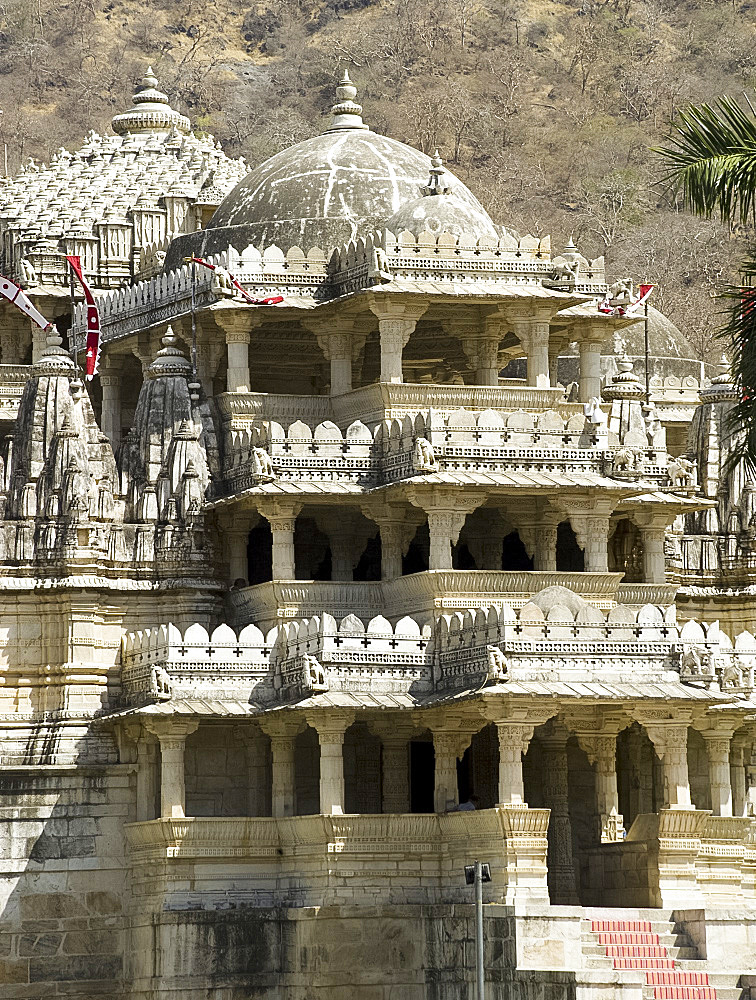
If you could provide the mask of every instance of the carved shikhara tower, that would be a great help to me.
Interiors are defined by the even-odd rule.
[[[6,374],[24,389],[6,426],[0,484],[0,699],[3,802],[0,997],[100,996],[163,1000],[472,998],[471,911],[462,866],[478,858],[491,864],[485,920],[491,997],[636,997],[641,983],[685,990],[674,997],[730,997],[756,962],[756,912],[754,636],[728,634],[713,621],[677,623],[674,599],[688,541],[717,508],[714,462],[716,419],[703,407],[694,426],[709,459],[668,461],[665,427],[628,360],[603,384],[600,347],[635,319],[600,312],[596,303],[628,296],[622,282],[606,287],[603,260],[586,261],[572,245],[552,259],[548,243],[498,227],[441,161],[369,131],[346,78],[326,132],[278,154],[244,178],[201,230],[168,228],[150,253],[165,269],[102,295],[103,377],[93,405],[57,333],[36,346],[33,366]],[[124,146],[185,134],[151,92],[118,126]],[[579,358],[579,380],[569,395],[554,379],[558,357],[570,344]],[[689,945],[671,954],[651,936],[673,915]],[[281,296],[278,304],[253,305],[230,292],[228,270],[256,300]],[[583,934],[585,917],[604,921],[599,950]],[[526,359],[525,380],[500,378],[510,359]],[[182,263],[192,253],[218,265],[215,272]],[[83,316],[75,315],[70,341],[81,341]],[[170,212],[170,196],[156,199],[155,212]],[[726,391],[714,380],[709,403]]]

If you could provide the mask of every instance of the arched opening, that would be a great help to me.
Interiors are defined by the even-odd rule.
[[[430,541],[428,524],[424,523],[418,527],[405,555],[402,559],[402,575],[429,571],[429,561]]]
[[[643,582],[643,553],[641,536],[637,526],[628,518],[622,518],[614,523],[613,531],[610,537],[608,551],[608,563],[610,572],[620,572],[624,574],[622,582]]]
[[[295,804],[294,815],[305,815],[318,814],[320,810],[320,749],[317,731],[308,726],[296,738],[294,755],[295,769]]]
[[[345,813],[381,813],[381,739],[371,732],[365,723],[360,721],[355,723],[347,729],[344,740],[343,751],[345,789]]]
[[[559,523],[557,530],[556,559],[556,568],[558,572],[583,572],[585,568],[584,554],[577,541],[576,535],[569,521],[564,521]]]
[[[411,740],[409,746],[410,780],[410,812],[415,813],[434,813],[435,765],[435,754],[432,739],[430,733],[426,731]]]
[[[691,801],[694,808],[704,810],[712,809],[710,776],[708,755],[704,739],[698,730],[688,728],[687,755]]]
[[[272,532],[268,521],[261,518],[248,534],[247,551],[248,577],[250,585],[258,584],[272,580]]]
[[[533,559],[528,555],[524,545],[517,531],[513,531],[504,537],[502,551],[501,570],[513,571],[522,570],[529,571],[533,570]]]
[[[625,830],[629,831],[637,816],[658,811],[662,803],[661,764],[650,739],[645,731],[636,721],[618,734],[616,745],[616,755],[618,798],[619,810],[623,818]]]

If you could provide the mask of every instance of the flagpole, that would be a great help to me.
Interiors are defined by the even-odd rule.
[[[78,341],[75,337],[74,332],[75,302],[75,281],[73,269],[67,260],[67,264],[69,275],[69,289],[71,309],[71,327],[70,331],[72,344],[70,346],[73,350],[73,354],[77,376],[79,372],[78,352]]]
[[[650,352],[649,345],[649,307],[648,298],[644,304],[644,340],[645,362],[645,389],[646,403],[650,405],[650,382],[649,359]]]
[[[191,269],[192,267],[191,296],[191,318],[192,340],[192,364],[193,380],[197,381],[197,347],[196,324],[195,298],[196,294],[196,263],[192,257]]]

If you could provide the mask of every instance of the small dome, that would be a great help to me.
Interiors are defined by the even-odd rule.
[[[432,160],[417,149],[373,132],[362,122],[360,106],[354,103],[355,87],[345,78],[337,89],[337,99],[326,131],[278,153],[250,172],[222,201],[203,232],[175,239],[168,254],[167,267],[173,266],[192,251],[204,256],[223,251],[231,245],[240,250],[251,244],[261,247],[275,243],[283,249],[296,245],[307,251],[315,245],[328,250],[378,229],[404,205],[418,200],[427,186]],[[486,230],[492,225],[478,201],[462,182],[448,174],[453,187],[457,214],[465,212]]]
[[[672,321],[657,309],[649,306],[649,339],[650,355],[657,359],[673,362],[677,360],[696,360],[696,353],[686,337]],[[643,317],[639,316],[639,323],[615,331],[606,346],[612,345],[613,353],[620,356],[626,354],[631,357],[642,357],[645,353],[645,334]],[[667,374],[681,374],[671,370]]]
[[[421,196],[405,204],[384,222],[385,227],[396,235],[406,230],[417,236],[424,231],[437,235],[445,231],[457,237],[466,237],[468,242],[473,243],[481,239],[498,241],[498,234],[492,220],[479,204],[457,197],[454,188],[448,184],[451,179],[445,172],[437,150],[431,162],[430,179]]]
[[[115,116],[112,120],[113,131],[118,135],[124,136],[130,133],[161,132],[188,134],[191,130],[190,120],[170,107],[167,95],[158,89],[158,81],[150,66],[142,80],[142,85],[133,96],[132,101],[134,108]]]

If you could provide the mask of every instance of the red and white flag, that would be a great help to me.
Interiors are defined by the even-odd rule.
[[[627,314],[633,313],[637,311],[647,302],[655,285],[651,284],[640,284],[638,291],[638,298],[631,303],[626,310]]]
[[[247,292],[236,278],[229,272],[227,272],[233,286],[236,291],[240,293],[247,303],[255,305],[268,305],[283,303],[283,296],[275,296],[259,299],[255,299]],[[212,271],[216,271],[216,265],[210,263],[201,258],[192,257],[184,259],[199,264]]]
[[[100,348],[100,321],[99,312],[93,295],[83,273],[80,256],[76,255],[64,255],[83,290],[87,308],[86,370],[85,378],[90,381],[99,370]]]
[[[39,312],[21,287],[3,276],[0,276],[0,294],[21,311],[39,327],[45,331],[52,326],[45,317]]]

